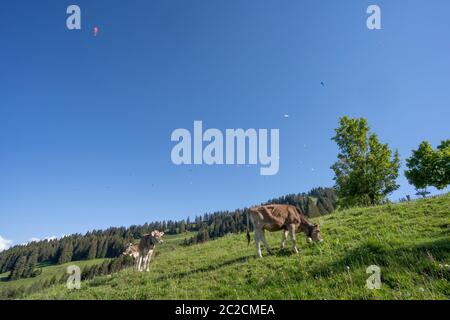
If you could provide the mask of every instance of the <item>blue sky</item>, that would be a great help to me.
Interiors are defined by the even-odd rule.
[[[434,145],[449,137],[450,29],[450,4],[447,0],[421,1],[228,0],[30,1],[2,1],[0,12],[0,236],[18,245],[33,237],[40,238],[115,226],[138,224],[154,220],[186,218],[209,211],[244,207],[288,193],[307,191],[315,186],[333,186],[331,166],[336,159],[337,149],[331,138],[339,116],[366,117],[381,141],[399,150],[403,161],[425,138]],[[171,132],[178,127],[192,129],[194,120],[202,120],[205,128],[280,128],[280,172],[274,176],[259,176],[259,166],[174,166],[170,160]],[[71,4],[79,4],[82,14],[82,30],[69,31],[66,27],[66,8]],[[366,28],[368,4],[378,4],[382,11],[382,30],[371,31]],[[401,173],[399,190],[392,195],[393,200],[414,192]],[[101,28],[97,38],[91,33],[94,26]]]

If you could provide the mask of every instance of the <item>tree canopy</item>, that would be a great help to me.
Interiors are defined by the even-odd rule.
[[[408,170],[405,171],[405,175],[409,182],[419,190],[421,189],[425,189],[430,186],[436,187],[438,189],[443,189],[450,184],[450,139],[442,141],[435,151],[429,142],[423,141],[419,146],[417,150],[413,150],[411,157],[406,160]]]
[[[366,119],[364,118],[355,119],[344,116],[339,120],[339,127],[335,129],[336,135],[331,139],[336,142],[339,148],[338,161],[331,166],[335,174],[335,187],[338,194],[339,204],[345,207],[357,205],[373,205],[382,203],[391,192],[395,191],[399,187],[396,182],[400,165],[399,155],[397,150],[394,154],[387,144],[382,144],[375,133],[371,132]]]

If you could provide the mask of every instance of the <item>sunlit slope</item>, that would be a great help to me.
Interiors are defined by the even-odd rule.
[[[232,235],[203,244],[187,247],[179,245],[184,237],[168,238],[165,245],[157,247],[157,254],[148,273],[139,273],[129,269],[110,276],[100,277],[88,282],[83,282],[81,290],[69,291],[63,285],[29,296],[40,299],[266,299],[450,299],[450,195],[399,204],[341,211],[315,220],[320,224],[325,241],[321,244],[307,245],[304,236],[299,236],[300,255],[278,250],[280,233],[268,234],[270,246],[277,248],[275,255],[269,256],[263,251],[264,259],[255,258],[254,241],[248,247],[244,235]],[[381,269],[382,287],[378,290],[366,289],[366,267],[377,264]]]
[[[6,290],[12,288],[19,288],[24,287],[26,288],[36,283],[40,283],[45,281],[49,281],[53,278],[60,280],[64,275],[67,271],[67,267],[71,265],[76,265],[81,268],[95,264],[101,263],[106,259],[95,259],[93,260],[75,261],[60,265],[40,264],[36,267],[43,270],[41,274],[35,277],[31,278],[25,278],[17,280],[12,281],[8,281],[8,277],[11,272],[7,272],[0,274],[0,290]]]

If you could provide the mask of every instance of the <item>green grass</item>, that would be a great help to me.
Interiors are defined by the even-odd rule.
[[[36,277],[30,278],[26,278],[13,281],[8,281],[9,272],[4,273],[0,274],[0,290],[3,290],[11,288],[26,287],[32,285],[37,282],[43,282],[52,279],[55,275],[58,280],[65,274],[68,266],[71,265],[77,265],[82,269],[83,267],[103,262],[106,259],[96,259],[92,260],[76,261],[60,265],[39,264],[36,268],[42,268],[42,273]]]
[[[248,248],[244,234],[227,236],[210,242],[189,247],[178,246],[185,236],[166,237],[166,244],[157,247],[156,254],[148,273],[138,273],[131,268],[110,276],[100,277],[83,283],[80,290],[69,291],[62,285],[31,295],[30,299],[450,299],[450,197],[449,193],[444,196],[405,203],[367,208],[354,208],[315,219],[320,224],[325,243],[308,245],[303,235],[297,237],[301,254],[295,255],[288,251],[275,250],[275,255],[270,256],[263,250],[264,259],[255,258],[254,241]],[[366,268],[374,264],[381,268],[382,287],[377,290],[366,289]],[[266,234],[272,248],[279,248],[280,233]]]

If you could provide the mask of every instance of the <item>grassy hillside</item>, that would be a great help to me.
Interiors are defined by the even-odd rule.
[[[166,244],[158,247],[156,256],[148,273],[139,273],[129,269],[110,276],[101,277],[82,283],[81,290],[69,291],[62,285],[31,295],[35,299],[250,299],[450,299],[450,194],[445,196],[392,205],[387,205],[369,208],[358,208],[334,213],[316,220],[321,226],[325,242],[321,244],[306,245],[305,236],[299,236],[300,254],[296,255],[277,249],[275,255],[269,257],[264,250],[265,258],[255,259],[254,241],[248,248],[244,234],[232,235],[210,242],[189,247],[178,246],[184,237],[166,238]],[[367,277],[366,268],[374,264],[381,268],[382,286],[380,290],[370,290],[365,287]],[[270,246],[279,248],[280,233],[268,234]]]
[[[42,273],[34,278],[25,278],[13,281],[8,281],[8,277],[10,272],[0,274],[0,292],[6,290],[22,288],[28,288],[36,284],[42,283],[51,280],[54,276],[59,280],[66,272],[68,266],[73,264],[77,265],[81,268],[95,264],[101,263],[106,259],[93,259],[95,260],[76,261],[60,265],[56,265],[40,264],[36,267],[42,269]]]

